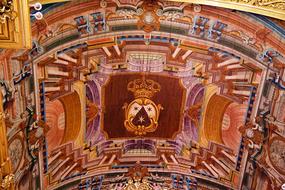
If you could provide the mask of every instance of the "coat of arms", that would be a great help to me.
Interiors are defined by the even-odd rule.
[[[123,107],[125,111],[125,118],[124,125],[127,130],[134,133],[140,136],[150,132],[154,132],[158,126],[158,121],[160,112],[163,108],[160,104],[156,105],[151,99],[155,93],[159,92],[161,88],[159,84],[153,80],[147,79],[146,80],[144,75],[142,79],[136,79],[128,83],[127,89],[133,93],[135,98],[130,104],[125,103]]]

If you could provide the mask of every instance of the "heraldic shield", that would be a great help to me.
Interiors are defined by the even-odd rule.
[[[127,89],[133,93],[135,98],[130,104],[125,103],[123,107],[125,111],[125,117],[124,126],[128,131],[140,136],[144,135],[147,133],[153,132],[157,129],[158,125],[158,121],[160,112],[163,108],[160,104],[156,105],[151,99],[155,94],[160,91],[161,87],[158,83],[152,80],[146,79],[145,79],[144,75],[142,79],[136,79],[128,83]]]

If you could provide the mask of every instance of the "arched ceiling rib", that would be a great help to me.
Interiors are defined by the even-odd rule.
[[[281,1],[272,1],[274,0],[266,1],[262,0],[254,3],[247,1],[242,1],[234,0],[236,1],[220,0],[171,0],[169,1],[180,2],[184,2],[198,4],[206,5],[215,6],[226,8],[248,12],[260,14],[284,20],[285,16],[284,10],[285,2]]]
[[[221,10],[217,11],[212,8],[203,7],[202,11],[199,13],[192,12],[188,10],[191,17],[196,17],[201,14],[212,15],[210,21],[212,22],[216,19],[218,19],[226,23],[227,23],[229,30],[223,32],[223,37],[218,43],[207,38],[189,34],[183,35],[176,33],[175,30],[156,32],[152,32],[153,35],[163,35],[166,37],[172,37],[183,42],[184,40],[190,41],[194,41],[199,44],[204,44],[209,46],[207,47],[213,47],[221,49],[225,49],[229,48],[228,51],[250,60],[258,64],[258,62],[262,63],[262,60],[253,60],[252,58],[256,59],[267,48],[275,46],[279,53],[284,54],[284,47],[277,45],[279,43],[279,39],[276,39],[273,35],[269,33],[266,36],[268,43],[266,43],[266,47],[261,43],[259,39],[255,39],[256,32],[256,28],[260,27],[253,20],[249,22],[241,22],[248,17],[244,15],[239,15],[235,13],[230,12]],[[144,35],[144,32],[125,30],[127,31],[111,31],[107,34],[91,34],[79,37],[80,36],[75,37],[74,40],[67,42],[61,47],[57,47],[51,50],[51,53],[62,50],[66,47],[74,45],[78,45],[82,42],[85,42],[94,39],[98,39],[104,37],[116,37],[133,34],[136,35]],[[54,28],[55,21],[62,20],[69,17],[73,15],[73,11],[79,12],[81,6],[83,11],[89,11],[89,9],[98,6],[98,2],[94,2],[84,3],[77,6],[73,5],[68,6],[64,11],[57,11],[57,13],[51,15],[47,14],[45,19],[48,24]],[[251,33],[251,37],[245,38],[248,32]],[[59,34],[60,39],[67,34]],[[229,18],[222,15],[231,15]],[[170,26],[171,24],[176,22],[170,22],[168,21]],[[189,27],[194,23],[188,23]],[[37,30],[36,28],[33,28],[33,32]],[[127,19],[125,24],[129,23]],[[245,40],[251,40],[252,42],[247,41]],[[263,62],[264,66],[267,64]],[[192,30],[189,28],[189,32]],[[44,42],[43,46],[45,47]],[[231,20],[227,19],[231,18]],[[252,52],[249,54],[247,53]]]

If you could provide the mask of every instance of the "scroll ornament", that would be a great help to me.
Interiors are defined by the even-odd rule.
[[[13,0],[2,0],[4,1],[0,2],[0,23],[6,23],[7,19],[14,20],[16,16],[16,12],[14,10],[13,4]]]

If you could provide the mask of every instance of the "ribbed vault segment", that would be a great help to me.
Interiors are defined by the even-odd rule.
[[[205,135],[208,141],[213,141],[219,143],[223,143],[222,138],[222,125],[223,117],[227,107],[232,101],[225,97],[215,94],[210,98],[210,99],[207,106],[205,114],[205,126],[204,124]]]
[[[81,115],[81,111],[80,100],[79,95],[75,92],[74,92],[60,98],[59,99],[62,103],[64,107],[66,120],[65,121],[65,129],[64,136],[62,142],[62,144],[76,139],[80,131],[81,121],[82,120]]]

